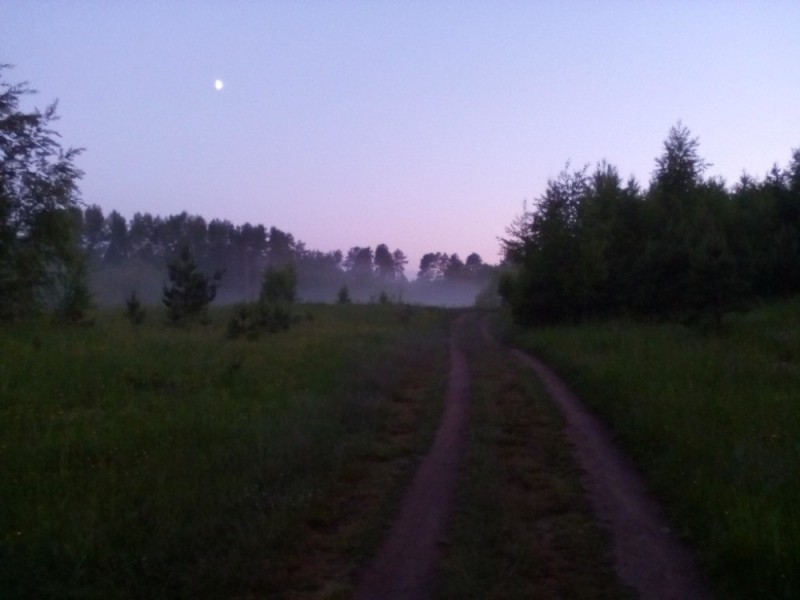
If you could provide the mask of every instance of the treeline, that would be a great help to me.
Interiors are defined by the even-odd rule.
[[[35,93],[25,84],[10,84],[2,79],[8,66],[0,63],[0,319],[13,319],[48,312],[68,321],[81,320],[92,305],[127,305],[133,320],[141,318],[141,304],[182,304],[186,299],[179,294],[169,295],[169,285],[181,287],[174,279],[175,265],[183,263],[187,282],[211,277],[211,284],[199,296],[229,302],[254,302],[262,294],[264,280],[270,269],[293,273],[298,299],[308,301],[394,301],[470,306],[478,293],[496,274],[496,268],[485,264],[479,255],[471,253],[464,262],[457,254],[434,252],[423,257],[416,281],[406,277],[407,257],[401,249],[390,250],[386,244],[353,247],[345,253],[311,250],[287,232],[257,224],[233,225],[229,220],[210,220],[186,212],[166,217],[137,212],[129,221],[116,210],[106,215],[99,206],[82,204],[78,183],[84,173],[74,164],[82,149],[62,148],[52,124],[57,118],[57,103],[27,112],[21,108],[21,97]],[[484,300],[492,300],[494,294],[484,294]]]
[[[511,267],[501,280],[500,293],[512,308],[516,320],[522,323],[560,322],[627,314],[719,323],[724,313],[747,306],[752,300],[800,293],[800,149],[793,150],[788,168],[774,167],[760,180],[745,173],[730,190],[722,179],[703,176],[709,164],[698,154],[699,143],[680,122],[670,130],[647,190],[643,190],[633,178],[624,183],[615,167],[604,161],[594,168],[566,169],[548,182],[545,192],[507,228],[507,236],[501,240],[506,264]]]
[[[226,220],[210,220],[184,212],[166,217],[154,216],[148,213],[136,213],[129,221],[115,210],[106,215],[97,205],[85,208],[78,216],[81,243],[88,258],[90,278],[96,301],[101,304],[119,304],[125,295],[135,291],[145,303],[159,303],[168,263],[184,249],[188,250],[199,269],[207,273],[223,272],[217,298],[224,302],[253,300],[258,296],[265,269],[292,265],[297,275],[298,297],[306,301],[334,302],[344,286],[350,299],[355,301],[386,300],[443,304],[473,304],[476,294],[490,279],[494,270],[475,252],[462,261],[458,255],[439,252],[425,254],[421,261],[416,281],[410,281],[406,274],[408,260],[402,249],[391,250],[385,243],[374,246],[354,246],[345,253],[340,251],[324,252],[309,249],[292,235],[277,228],[251,224],[235,225]]]

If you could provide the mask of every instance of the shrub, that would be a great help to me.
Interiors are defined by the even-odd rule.
[[[257,339],[264,333],[274,333],[289,330],[292,320],[291,311],[283,305],[275,303],[258,303],[250,305],[244,304],[238,306],[228,323],[227,335],[229,339],[236,339],[242,337],[252,341]]]

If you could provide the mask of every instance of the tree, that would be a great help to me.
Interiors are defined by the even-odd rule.
[[[634,279],[638,282],[638,311],[657,315],[687,318],[700,313],[710,313],[715,323],[720,323],[722,313],[738,306],[748,287],[743,278],[744,269],[731,251],[734,229],[731,222],[730,197],[722,181],[711,178],[704,181],[703,174],[709,164],[699,156],[697,139],[692,137],[688,129],[679,122],[670,131],[664,145],[664,152],[656,161],[656,169],[644,208],[646,239]]]
[[[99,253],[107,237],[105,219],[102,209],[96,205],[92,205],[85,209],[83,217],[83,241],[87,254],[91,257]]]
[[[354,276],[359,279],[365,280],[371,278],[373,271],[373,252],[371,247],[359,247],[357,246],[350,249],[344,261],[345,268]]]
[[[408,263],[408,259],[404,252],[400,249],[396,249],[392,254],[394,273],[395,279],[405,281],[405,267]]]
[[[428,253],[424,254],[420,261],[420,265],[417,277],[418,280],[431,282],[441,280],[445,277],[445,273],[449,262],[449,257],[446,253],[438,252],[433,253]]]
[[[351,304],[351,299],[348,287],[345,285],[340,288],[337,294],[337,302],[340,304]]]
[[[109,262],[118,264],[128,257],[128,253],[129,239],[127,221],[118,211],[112,211],[107,218],[106,228],[109,233],[109,243],[106,251],[105,258]]]
[[[128,235],[129,256],[136,256],[144,260],[153,260],[157,255],[161,255],[163,251],[159,241],[157,233],[158,227],[160,221],[148,213],[142,213],[136,212],[131,220]]]
[[[244,293],[245,297],[251,298],[255,296],[258,290],[258,274],[262,272],[266,262],[267,246],[267,231],[263,225],[253,225],[247,223],[236,228],[231,238],[232,254],[231,260],[228,264],[234,284]]]
[[[34,93],[26,84],[8,84],[1,79],[6,66],[0,64],[0,318],[10,318],[34,312],[45,305],[60,304],[65,273],[72,284],[80,284],[79,279],[84,276],[75,219],[69,212],[79,206],[79,191],[77,184],[83,173],[73,163],[82,150],[71,148],[64,150],[56,140],[59,134],[50,127],[57,118],[57,102],[52,103],[42,111],[24,112],[19,108],[21,97]]]
[[[702,176],[706,169],[711,165],[702,159],[698,154],[699,143],[698,139],[692,137],[688,128],[679,121],[676,125],[671,128],[663,145],[665,152],[657,159],[651,188],[666,196],[676,199],[682,198],[696,189],[703,181]]]
[[[262,278],[262,284],[259,299],[260,303],[293,303],[296,297],[297,279],[295,268],[290,263],[282,267],[268,267],[264,272]]]
[[[524,255],[524,249],[532,228],[534,216],[534,212],[528,209],[527,201],[523,201],[523,205],[522,212],[513,219],[511,224],[505,228],[506,237],[498,237],[505,262],[511,264],[522,262]]]
[[[386,244],[379,244],[375,250],[374,261],[376,273],[379,278],[385,281],[392,281],[395,277],[395,266],[394,259]]]
[[[269,264],[275,266],[282,266],[293,261],[295,254],[295,242],[293,236],[280,230],[275,227],[271,227],[269,231],[267,245],[267,255],[269,260]]]
[[[522,322],[576,319],[582,317],[591,301],[591,279],[583,253],[584,247],[581,237],[583,206],[591,191],[586,167],[570,172],[568,164],[555,179],[549,179],[546,191],[537,201],[526,232],[521,230],[523,237],[509,247],[511,257],[520,267],[517,278],[513,285],[512,308],[516,318]]]
[[[170,285],[164,286],[162,300],[168,311],[168,319],[175,324],[180,324],[194,317],[205,318],[207,307],[214,300],[222,274],[218,271],[211,277],[206,276],[197,267],[188,247],[184,246],[177,257],[172,260],[168,266]]]
[[[456,252],[448,258],[444,273],[445,280],[453,281],[461,279],[464,273],[464,264]]]
[[[580,247],[590,302],[589,310],[598,315],[625,311],[631,305],[632,291],[636,283],[635,272],[636,262],[644,246],[644,235],[641,219],[641,199],[638,184],[632,179],[624,185],[616,167],[602,160],[590,177],[588,193],[581,207]]]
[[[270,266],[265,269],[262,278],[262,283],[258,303],[239,305],[228,323],[228,338],[235,338],[243,336],[250,340],[255,340],[263,333],[275,333],[289,329],[292,321],[292,315],[290,305],[295,301],[297,282],[295,268],[291,263],[280,267]]]

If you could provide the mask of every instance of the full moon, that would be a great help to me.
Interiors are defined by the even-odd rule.
[[[223,89],[224,85],[223,81],[219,79],[215,79],[214,86],[217,91],[219,91]]]

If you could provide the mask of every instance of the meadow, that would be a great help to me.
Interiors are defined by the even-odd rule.
[[[673,324],[646,324],[623,321],[569,327],[543,328],[517,333],[515,342],[537,353],[561,372],[588,405],[609,422],[623,447],[637,460],[657,496],[662,499],[678,530],[696,547],[720,598],[800,598],[800,456],[800,303],[797,299],[759,307],[748,314],[728,315],[721,331],[702,331]]]
[[[304,548],[343,522],[349,528],[344,544],[330,543],[317,553],[340,567],[331,577],[344,582],[372,554],[398,495],[413,470],[414,456],[426,446],[437,421],[447,357],[449,313],[432,309],[376,306],[302,306],[292,330],[251,341],[226,339],[225,328],[230,309],[213,309],[209,324],[177,328],[165,325],[162,312],[154,309],[141,327],[129,324],[118,310],[98,313],[90,325],[64,326],[43,320],[5,324],[0,331],[0,582],[3,598],[134,598],[291,597],[291,589],[325,587],[324,568],[302,568]],[[354,492],[362,493],[358,515],[353,516]]]

